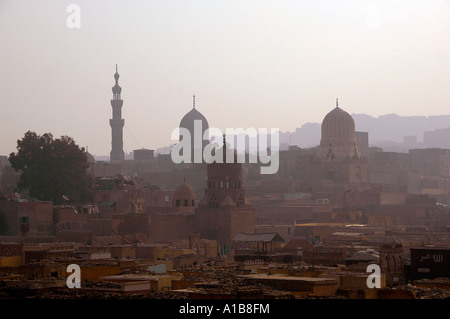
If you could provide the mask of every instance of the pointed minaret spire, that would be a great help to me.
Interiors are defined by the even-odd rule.
[[[113,88],[112,87],[113,95],[113,99],[116,100],[121,100],[121,95],[120,97],[121,92],[121,88],[118,83],[119,76],[117,68],[117,63],[116,66],[116,73],[114,75],[115,80],[115,84]]]
[[[338,98],[336,98],[336,107],[338,107]]]
[[[195,110],[195,93],[193,96],[193,107]]]

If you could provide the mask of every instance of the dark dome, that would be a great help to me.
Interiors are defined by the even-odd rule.
[[[350,138],[355,138],[355,124],[353,119],[351,115],[345,111],[338,107],[337,107],[326,115],[322,123],[322,138],[335,138],[339,137]]]
[[[197,120],[201,120],[202,122],[202,129],[203,133],[207,128],[208,130],[209,126],[208,122],[204,116],[195,108],[192,108],[182,119],[179,126],[180,128],[182,127],[188,129],[191,133],[191,135],[194,131],[194,121]]]

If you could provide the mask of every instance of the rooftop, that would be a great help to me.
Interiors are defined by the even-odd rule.
[[[277,242],[284,242],[284,239],[277,233],[259,233],[251,234],[243,233],[239,233],[234,239],[235,242],[272,242],[270,241]]]

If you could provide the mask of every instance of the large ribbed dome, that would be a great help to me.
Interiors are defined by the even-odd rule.
[[[323,159],[330,160],[338,160],[346,158],[359,158],[360,156],[356,142],[355,123],[351,115],[337,106],[333,110],[326,115],[322,123],[322,128],[321,126],[322,134],[318,156]]]
[[[336,107],[330,112],[326,115],[322,123],[322,138],[351,138],[355,137],[355,124],[353,119],[351,115],[345,111],[338,107]]]

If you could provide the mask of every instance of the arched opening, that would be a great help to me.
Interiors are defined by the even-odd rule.
[[[394,272],[398,271],[397,270],[397,268],[395,256],[392,256],[393,263],[393,267],[392,267]]]
[[[389,259],[388,256],[385,257],[386,261],[386,266],[387,272],[391,272],[390,271]]]
[[[216,194],[213,194],[210,199],[209,206],[211,208],[218,208],[218,201],[215,195]]]

